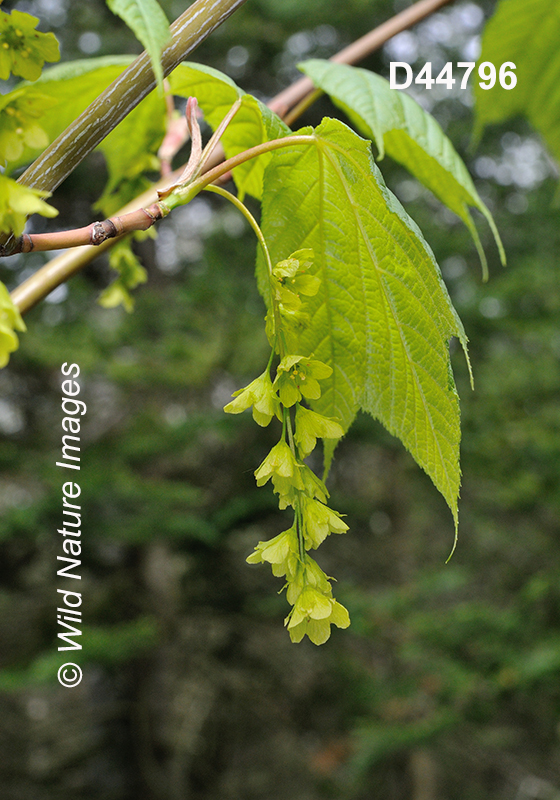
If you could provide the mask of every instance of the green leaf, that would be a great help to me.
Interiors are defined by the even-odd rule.
[[[494,235],[503,264],[506,260],[502,244],[490,212],[479,196],[464,163],[435,119],[407,94],[391,89],[389,83],[382,77],[366,70],[322,60],[309,60],[299,65],[300,69],[312,79],[315,85],[327,93],[361,133],[375,142],[380,158],[386,153],[405,167],[444,204],[461,218],[471,232],[481,260],[485,276],[487,271],[486,259],[468,206],[476,207],[486,218]]]
[[[499,69],[500,65],[509,61],[516,65],[517,85],[511,90],[503,89],[498,80],[492,89],[484,90],[475,81],[476,121],[475,135],[479,137],[485,125],[500,122],[518,114],[523,114],[543,137],[553,156],[560,162],[560,50],[558,46],[560,39],[560,10],[557,0],[501,0],[494,15],[487,24],[483,35],[480,62],[490,61]]]
[[[291,132],[287,125],[263,103],[243,91],[228,77],[217,70],[197,64],[186,62],[177,67],[170,77],[171,93],[184,97],[195,96],[209,125],[215,130],[235,101],[239,98],[243,98],[243,104],[226,130],[221,140],[226,156],[229,158],[251,147],[266,141],[283,137]],[[270,160],[270,154],[265,154],[238,167],[233,172],[240,199],[249,194],[257,198],[261,197],[263,172]]]
[[[346,431],[360,407],[370,413],[403,442],[443,495],[457,521],[457,500],[460,480],[459,459],[459,407],[450,366],[448,344],[451,337],[456,335],[466,349],[466,336],[447,293],[432,252],[417,227],[385,185],[372,157],[370,145],[337,120],[325,119],[314,133],[314,146],[301,145],[276,151],[264,175],[262,226],[274,264],[301,247],[315,250],[315,272],[323,281],[317,296],[308,299],[306,307],[313,322],[301,335],[301,351],[332,366],[332,376],[322,382],[323,395],[311,404],[316,412],[339,419]],[[258,261],[259,288],[268,296],[268,279],[262,257]]]
[[[46,217],[55,217],[59,213],[56,209],[44,202],[43,198],[48,197],[49,193],[29,188],[5,176],[0,174],[0,232],[20,236],[23,231],[28,214],[38,213]]]
[[[106,0],[109,9],[123,20],[134,33],[150,56],[157,81],[161,88],[163,84],[163,74],[161,64],[161,52],[170,39],[169,23],[163,10],[156,0]]]
[[[42,33],[35,30],[36,25],[40,22],[38,18],[14,9],[9,15],[0,11],[0,79],[5,80],[9,77],[10,72],[25,79],[33,81],[39,78],[45,61],[51,62],[58,61],[60,57],[58,42],[52,33]]]
[[[17,349],[19,345],[18,337],[14,331],[26,332],[26,327],[18,309],[13,303],[5,285],[0,282],[0,369],[8,364],[9,354]]]

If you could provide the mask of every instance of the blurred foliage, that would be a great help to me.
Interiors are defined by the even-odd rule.
[[[252,473],[274,440],[274,431],[256,430],[248,415],[228,419],[221,409],[232,393],[259,373],[267,350],[263,327],[264,306],[254,285],[254,238],[243,222],[216,197],[199,199],[164,221],[157,239],[133,244],[148,272],[148,282],[135,290],[135,313],[100,308],[93,300],[109,283],[109,265],[102,258],[26,317],[28,329],[8,369],[0,372],[0,505],[0,777],[5,800],[146,799],[389,800],[557,800],[560,796],[560,458],[560,288],[558,259],[560,230],[549,161],[523,121],[488,130],[476,154],[466,155],[472,122],[468,104],[435,95],[432,110],[470,165],[478,192],[495,216],[509,260],[503,271],[489,234],[481,228],[492,271],[489,284],[481,284],[477,259],[467,230],[397,165],[382,161],[383,173],[431,243],[469,337],[476,389],[472,393],[460,351],[453,356],[464,421],[459,548],[446,566],[454,531],[444,502],[402,447],[371,418],[361,415],[337,450],[329,485],[335,507],[346,513],[350,532],[325,544],[321,567],[338,575],[337,593],[354,620],[349,631],[336,631],[326,646],[291,645],[280,623],[286,608],[277,579],[244,563],[256,542],[284,529],[271,492],[257,491]],[[301,57],[325,57],[393,12],[391,2],[248,1],[195,55],[227,72],[246,89],[270,94],[290,80]],[[56,681],[56,597],[62,474],[54,465],[60,454],[60,364],[77,361],[88,411],[84,423],[82,485],[83,541],[84,679],[77,689],[63,690]],[[134,51],[137,45],[100,2],[48,4],[39,0],[16,6],[51,20],[65,59],[79,57],[95,32],[101,44],[95,55]],[[94,155],[52,198],[64,225],[87,224],[102,188],[102,156]],[[40,253],[3,261],[1,278],[12,287],[43,262]],[[418,59],[437,49],[426,26],[416,42]],[[332,110],[325,99],[306,115],[311,123]],[[163,3],[170,19],[182,11],[184,3]],[[383,71],[387,55],[369,59]],[[461,61],[450,43],[448,60]]]
[[[560,74],[560,59],[558,55],[558,40],[560,36],[560,23],[555,0],[538,0],[528,3],[518,0],[509,0],[500,3],[484,32],[480,60],[499,65],[509,62],[515,66],[516,91],[501,92],[494,87],[486,90],[477,84],[475,88],[477,115],[476,127],[479,134],[486,124],[502,121],[518,114],[526,116],[541,134],[557,160],[560,156],[560,138],[559,133],[560,105],[557,87]]]

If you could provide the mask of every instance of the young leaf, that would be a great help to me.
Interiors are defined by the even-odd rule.
[[[161,88],[163,82],[163,74],[161,64],[161,52],[170,39],[169,23],[163,10],[156,0],[106,0],[109,9],[123,20],[131,29],[142,44],[150,56],[156,79]]]
[[[557,0],[503,0],[498,5],[495,13],[486,26],[482,40],[481,62],[490,61],[498,68],[507,61],[515,64],[516,86],[510,90],[503,88],[498,79],[493,89],[484,90],[475,82],[474,91],[476,103],[476,126],[475,135],[479,136],[486,125],[499,122],[520,113],[524,114],[541,134],[554,157],[560,162],[560,51],[558,44],[560,37],[560,19]]]
[[[404,166],[443,203],[461,218],[471,232],[486,275],[486,259],[468,206],[476,207],[486,218],[494,235],[503,264],[505,259],[502,243],[490,212],[479,196],[464,163],[435,119],[407,94],[392,89],[384,78],[366,70],[322,60],[309,60],[299,65],[301,70],[311,78],[315,84],[329,95],[337,106],[341,108],[359,131],[375,142],[380,158],[386,153]]]
[[[239,88],[230,78],[218,71],[202,65],[186,62],[177,67],[170,77],[170,82],[172,93],[184,97],[195,96],[209,125],[215,130],[227,112],[238,98],[243,98],[243,104],[226,130],[221,140],[225,153],[228,158],[260,143],[285,136],[290,133],[290,129],[265,105]],[[264,170],[271,157],[267,153],[236,168],[233,173],[240,198],[248,194],[260,199],[262,192],[262,177]]]
[[[448,296],[432,252],[417,227],[385,185],[371,155],[370,145],[337,120],[325,119],[314,133],[314,146],[301,145],[276,151],[264,175],[262,226],[274,263],[300,248],[312,248],[315,253],[315,268],[321,280],[321,291],[306,302],[312,322],[301,335],[300,350],[333,367],[332,376],[322,382],[323,395],[311,404],[317,412],[340,420],[346,431],[359,408],[368,411],[404,443],[444,496],[456,521],[459,484],[459,405],[450,368],[448,342],[455,335],[466,348],[466,335]],[[259,285],[267,298],[268,276],[261,256],[258,261]]]

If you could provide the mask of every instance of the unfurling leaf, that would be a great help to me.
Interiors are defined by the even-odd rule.
[[[186,62],[179,65],[170,76],[170,83],[173,94],[185,97],[196,96],[208,124],[215,130],[231,107],[239,98],[243,99],[242,105],[220,139],[228,158],[258,144],[287,135],[291,131],[280,118],[262,103],[239,88],[229,77],[214,69],[198,64]],[[271,158],[270,154],[264,154],[235,168],[233,174],[240,199],[247,193],[260,199],[262,192],[262,175]]]
[[[487,271],[486,260],[469,207],[475,207],[485,216],[494,235],[503,264],[505,259],[502,243],[490,212],[479,196],[464,163],[436,120],[412,98],[406,94],[390,88],[388,80],[367,70],[321,60],[308,60],[299,66],[344,112],[360,132],[375,142],[380,158],[386,153],[404,166],[443,203],[462,219],[472,235],[482,263],[485,276]]]

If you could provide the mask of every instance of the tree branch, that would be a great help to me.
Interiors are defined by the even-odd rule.
[[[145,231],[168,213],[162,205],[156,202],[145,208],[136,209],[125,214],[115,216],[102,221],[96,221],[85,227],[64,231],[41,234],[23,234],[17,241],[17,246],[11,253],[27,253],[33,251],[43,252],[87,245],[99,246],[107,240],[122,236],[137,231]]]
[[[54,289],[88,264],[98,255],[111,247],[115,242],[116,238],[108,238],[100,245],[88,244],[71,250],[56,257],[25,281],[11,293],[12,299],[23,315]],[[353,64],[375,51],[397,34],[409,28],[453,0],[420,0],[412,6],[401,12],[342,50],[330,59],[336,63]],[[292,123],[320,94],[308,78],[302,78],[273,98],[268,104],[271,109]],[[181,167],[174,173],[134,200],[118,212],[119,217],[145,204],[149,205],[157,201],[157,190],[163,188],[180,176],[185,168]],[[151,89],[156,85],[149,64],[149,59],[145,53],[114,82],[113,86],[145,56],[146,68],[151,76]],[[22,181],[43,158],[74,126],[70,126],[24,174]],[[229,10],[221,21],[246,0],[221,0],[219,6],[227,6]],[[210,5],[210,0],[198,0],[175,22],[174,28],[193,8]],[[208,171],[224,158],[215,151],[211,162],[205,165]],[[106,93],[104,92],[81,116],[95,107]],[[79,231],[91,231],[90,226]],[[202,41],[203,36],[192,47]]]
[[[194,180],[181,174],[177,183],[159,192],[159,200],[146,207],[136,208],[136,202],[132,203],[134,210],[122,211],[117,215],[77,229],[39,234],[24,234],[16,240],[16,247],[11,250],[10,254],[53,251],[89,245],[98,247],[106,241],[138,231],[144,231],[166,216],[174,208],[187,203],[210,184],[228,174],[238,166],[265,153],[284,148],[313,142],[313,136],[303,135],[292,135],[264,142],[246,150],[208,170]],[[200,163],[205,159],[203,151]],[[211,143],[207,149],[211,150]]]
[[[11,292],[11,298],[22,314],[29,311],[53,290],[89,264],[96,257],[112,247],[116,239],[106,239],[101,245],[94,245],[90,244],[70,249],[51,260]],[[120,210],[119,214],[123,215],[137,210],[139,205],[151,205],[157,198],[157,189],[164,189],[168,184],[170,180],[178,180],[182,171],[181,167],[171,175],[162,179],[155,185]]]
[[[453,0],[420,0],[411,6],[380,25],[333,56],[330,60],[336,63],[345,64],[355,64],[378,49],[392,37],[416,24],[442,7],[448,4]],[[310,78],[303,77],[277,95],[269,104],[270,108],[283,117],[292,108],[316,90]]]
[[[52,192],[72,171],[138,104],[141,100],[155,88],[156,83],[149,55],[144,51],[44,152],[20,177],[20,182],[34,188]],[[165,77],[181,62],[246,0],[197,0],[170,26],[172,40],[162,53],[162,66]]]

